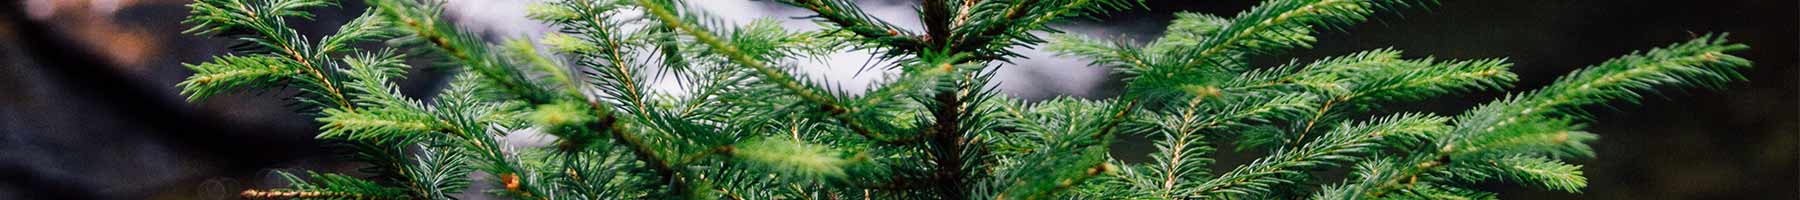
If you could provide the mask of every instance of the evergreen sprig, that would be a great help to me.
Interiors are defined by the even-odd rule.
[[[769,19],[739,25],[723,22],[681,0],[558,0],[532,6],[529,17],[554,25],[558,31],[538,38],[491,43],[444,20],[443,2],[433,0],[367,1],[371,8],[313,44],[285,22],[314,16],[308,11],[337,5],[327,0],[202,0],[190,4],[189,33],[239,40],[233,55],[217,55],[211,62],[185,65],[196,73],[178,85],[191,102],[239,90],[298,89],[295,101],[320,124],[318,139],[346,146],[350,158],[370,164],[357,175],[309,172],[305,178],[281,171],[287,188],[244,190],[246,198],[317,199],[452,199],[483,195],[520,199],[1376,199],[1492,199],[1496,194],[1467,187],[1490,180],[1578,193],[1588,184],[1580,167],[1563,159],[1592,158],[1597,134],[1581,131],[1590,118],[1583,108],[1618,100],[1635,101],[1660,86],[1722,88],[1751,63],[1730,53],[1748,48],[1714,35],[1626,56],[1570,73],[1542,89],[1509,95],[1448,118],[1432,113],[1374,113],[1384,105],[1432,99],[1439,96],[1508,88],[1517,78],[1506,59],[1410,58],[1398,49],[1376,49],[1312,61],[1262,67],[1247,60],[1311,46],[1317,29],[1341,29],[1387,11],[1435,3],[1409,0],[1269,0],[1229,18],[1199,13],[1179,13],[1163,35],[1143,43],[1058,33],[1053,24],[1142,6],[1137,0],[923,0],[918,8],[923,30],[910,30],[871,16],[850,0],[776,0],[814,13],[805,17],[826,25],[821,31],[787,31]],[[997,93],[994,69],[1039,46],[1062,55],[1086,58],[1125,77],[1122,96],[1102,99],[1063,97],[1028,102]],[[889,75],[866,91],[848,92],[800,73],[796,66],[846,49],[881,54],[880,66],[859,69]],[[429,95],[403,95],[394,82],[407,76],[409,59],[429,59],[457,74],[445,89]],[[1147,136],[1156,148],[1143,163],[1118,160],[1110,149],[1120,133]],[[1211,171],[1218,141],[1230,141],[1240,151],[1268,154],[1218,174]],[[1323,186],[1317,172],[1347,167],[1349,177]],[[512,144],[519,133],[553,138],[545,145]],[[679,92],[655,89],[665,82],[675,82]]]

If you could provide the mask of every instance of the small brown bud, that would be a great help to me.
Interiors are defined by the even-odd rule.
[[[501,176],[502,181],[505,185],[506,190],[511,191],[519,191],[521,186],[519,178],[516,174],[506,173]]]

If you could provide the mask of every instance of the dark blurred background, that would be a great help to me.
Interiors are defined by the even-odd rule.
[[[1540,87],[1561,74],[1620,55],[1690,39],[1702,34],[1729,32],[1731,40],[1752,45],[1752,50],[1736,53],[1757,63],[1746,80],[1718,90],[1663,90],[1638,105],[1624,104],[1599,108],[1589,130],[1603,135],[1594,145],[1600,156],[1580,161],[1591,183],[1583,194],[1567,194],[1497,183],[1482,186],[1509,199],[1800,199],[1800,150],[1796,150],[1800,125],[1800,86],[1796,63],[1800,61],[1800,5],[1791,0],[1652,1],[1610,0],[1520,0],[1512,1],[1448,1],[1422,9],[1409,9],[1337,32],[1324,32],[1314,49],[1299,50],[1262,61],[1268,65],[1386,47],[1405,50],[1407,56],[1462,59],[1507,57],[1521,77],[1513,92]],[[330,151],[310,139],[317,127],[281,100],[282,91],[219,96],[202,103],[185,103],[174,84],[190,73],[180,63],[200,63],[224,51],[231,41],[178,34],[187,26],[177,23],[188,13],[181,0],[31,0],[0,3],[0,199],[232,199],[242,188],[275,186],[270,169],[342,170],[355,166],[332,159]],[[1123,12],[1100,18],[1107,23],[1078,23],[1070,26],[1094,28],[1129,38],[1153,38],[1177,11],[1194,11],[1229,16],[1256,3],[1249,0],[1192,1],[1152,0],[1148,11]],[[1484,92],[1386,108],[1390,111],[1429,111],[1450,115],[1504,93]],[[318,20],[293,20],[297,29],[316,38],[362,10],[352,1],[340,9],[320,9]],[[402,84],[408,94],[427,93],[438,84],[427,77]],[[1077,89],[1097,98],[1114,92],[1114,83]],[[1147,147],[1123,143],[1122,154],[1142,153]],[[1222,164],[1248,159],[1222,150]],[[1024,83],[1056,80],[1017,80]],[[1047,95],[1023,93],[1031,98]]]

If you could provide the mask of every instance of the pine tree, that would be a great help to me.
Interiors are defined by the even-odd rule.
[[[1488,182],[1510,182],[1530,187],[1578,193],[1587,185],[1579,166],[1563,159],[1592,157],[1596,134],[1581,131],[1590,120],[1583,108],[1636,99],[1658,87],[1723,87],[1751,63],[1730,53],[1748,48],[1713,35],[1612,59],[1571,73],[1542,88],[1510,94],[1450,117],[1433,113],[1375,113],[1380,106],[1477,91],[1502,90],[1516,80],[1506,59],[1453,60],[1404,56],[1401,50],[1381,49],[1277,66],[1252,66],[1249,59],[1312,46],[1315,31],[1344,28],[1383,12],[1425,6],[1436,2],[1409,0],[1269,0],[1229,18],[1199,13],[1180,13],[1161,37],[1142,43],[1062,34],[1050,24],[1141,7],[1140,0],[922,0],[917,9],[924,30],[907,30],[861,11],[851,0],[775,0],[816,13],[809,17],[827,28],[814,31],[786,31],[768,19],[737,25],[723,22],[681,0],[556,0],[532,7],[530,16],[560,29],[537,41],[513,40],[493,45],[441,18],[443,3],[432,0],[368,0],[371,7],[327,37],[309,38],[288,27],[287,19],[311,19],[310,10],[334,7],[330,0],[201,0],[191,4],[190,33],[239,40],[234,53],[187,67],[197,72],[179,85],[192,102],[237,90],[297,90],[290,98],[321,124],[319,138],[350,150],[349,158],[369,164],[358,173],[279,173],[292,184],[285,188],[244,190],[246,198],[351,199],[447,199],[486,195],[520,199],[1463,199],[1493,199],[1495,194],[1468,186]],[[1127,77],[1121,96],[1101,99],[1062,97],[1032,102],[1001,95],[991,86],[995,68],[1022,57],[1017,50],[1040,47],[1063,55],[1080,57]],[[885,64],[864,70],[891,74],[867,91],[848,92],[797,73],[798,64],[839,51],[873,51]],[[458,72],[447,89],[420,100],[403,96],[392,81],[406,77],[408,59],[425,59]],[[1157,150],[1148,162],[1128,163],[1112,158],[1107,145],[1124,134],[1151,137]],[[1266,156],[1224,172],[1208,171],[1217,139],[1229,139],[1238,149],[1269,151]],[[554,136],[554,142],[540,147],[516,147],[500,137],[533,133]],[[1320,173],[1333,168],[1350,171],[1341,181]],[[660,91],[650,85],[674,81],[681,91]],[[497,186],[490,191],[468,191],[477,182]]]

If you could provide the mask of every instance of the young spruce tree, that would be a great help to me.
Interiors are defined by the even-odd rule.
[[[1591,157],[1595,134],[1581,131],[1588,119],[1582,109],[1617,101],[1635,101],[1655,87],[1717,87],[1737,79],[1750,62],[1729,53],[1747,48],[1712,35],[1624,56],[1576,71],[1543,88],[1508,95],[1451,117],[1432,113],[1369,113],[1379,106],[1480,90],[1500,90],[1516,79],[1505,59],[1451,60],[1403,56],[1400,50],[1382,49],[1278,66],[1251,66],[1248,59],[1311,46],[1315,31],[1343,28],[1382,12],[1434,4],[1428,0],[1270,0],[1230,17],[1181,12],[1161,37],[1142,44],[1061,34],[1049,24],[1141,6],[1139,0],[921,0],[917,8],[923,30],[909,30],[865,14],[850,0],[774,0],[817,13],[809,17],[827,28],[815,31],[788,31],[767,20],[732,26],[689,5],[707,0],[557,0],[532,7],[531,16],[561,29],[534,42],[515,40],[492,45],[442,19],[442,3],[431,0],[369,0],[370,8],[329,36],[309,39],[288,26],[287,20],[312,18],[308,10],[334,7],[330,0],[201,0],[192,4],[188,32],[240,40],[233,54],[217,56],[211,62],[187,66],[197,73],[179,84],[192,102],[240,89],[298,89],[292,99],[321,124],[318,138],[351,149],[350,158],[369,164],[360,173],[279,173],[292,184],[286,188],[243,190],[246,198],[349,199],[450,199],[489,195],[520,199],[1463,199],[1494,199],[1494,194],[1467,187],[1486,182],[1508,182],[1545,189],[1579,193],[1586,184],[1579,167],[1562,159]],[[1121,96],[1103,99],[1057,98],[1032,103],[1001,95],[992,88],[993,70],[1020,56],[1017,49],[1038,47],[1088,59],[1128,78]],[[796,73],[795,65],[839,51],[873,51],[885,64],[863,70],[889,74],[867,91],[843,91]],[[406,76],[408,58],[432,59],[458,73],[446,89],[426,99],[407,98],[392,81]],[[1265,150],[1268,155],[1224,172],[1208,171],[1214,149],[1208,138],[1232,139],[1239,150]],[[1108,146],[1121,134],[1146,135],[1158,149],[1147,162],[1127,163],[1111,158]],[[507,144],[503,136],[530,133],[554,136],[554,143],[533,148]],[[1320,173],[1336,167],[1350,172],[1340,180]],[[672,81],[681,91],[660,91],[649,85]],[[492,190],[467,191],[475,180],[494,185]]]

